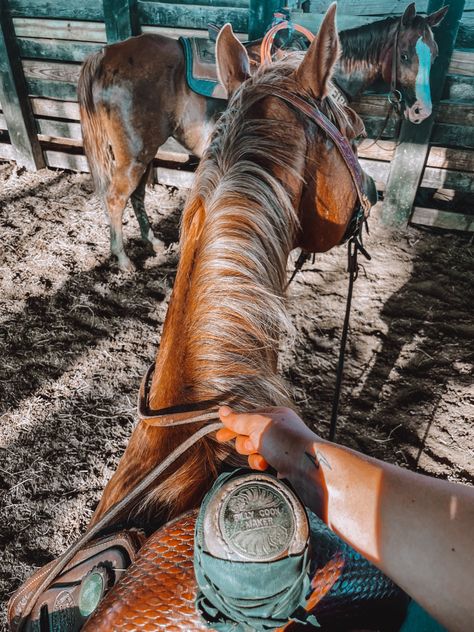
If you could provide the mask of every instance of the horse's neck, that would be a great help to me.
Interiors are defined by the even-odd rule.
[[[151,407],[155,409],[184,404],[183,388],[185,383],[184,371],[187,348],[186,322],[191,298],[190,293],[195,251],[203,218],[199,208],[193,218],[184,244],[180,256],[180,262],[164,326],[155,368],[155,372],[151,390],[150,403]],[[189,401],[185,403],[193,403]]]
[[[222,401],[237,400],[247,405],[278,404],[287,403],[283,384],[276,370],[277,349],[275,339],[270,336],[271,322],[275,323],[275,337],[284,313],[281,304],[282,284],[276,271],[285,266],[290,248],[281,253],[281,260],[270,264],[262,259],[269,256],[267,252],[252,252],[252,238],[240,241],[236,234],[238,227],[234,217],[234,225],[221,219],[218,240],[211,248],[212,254],[198,252],[200,238],[211,241],[207,232],[219,219],[205,222],[203,207],[196,209],[184,237],[178,272],[164,327],[151,388],[150,405],[155,408],[206,401]],[[261,277],[253,281],[244,278],[251,265],[261,267]],[[221,278],[217,270],[220,266],[224,269]],[[236,253],[240,247],[247,257]],[[201,258],[205,258],[207,267],[203,268]],[[270,293],[272,289],[275,293],[273,298]]]
[[[334,80],[350,99],[354,99],[374,83],[382,78],[383,59],[388,49],[394,42],[398,19],[387,19],[358,28],[340,31],[340,37],[342,53],[336,69]]]

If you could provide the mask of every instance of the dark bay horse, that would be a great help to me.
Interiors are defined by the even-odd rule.
[[[191,91],[186,83],[184,54],[180,42],[161,35],[146,34],[109,46],[87,59],[82,68],[78,89],[84,145],[96,188],[110,219],[111,251],[122,269],[133,269],[133,265],[123,249],[122,216],[129,197],[138,220],[143,239],[151,243],[157,253],[163,252],[163,243],[153,234],[144,206],[145,187],[153,159],[159,147],[171,136],[197,156],[201,156],[217,120],[225,107],[224,101],[201,96]],[[414,122],[420,122],[431,113],[429,78],[430,66],[438,50],[430,28],[440,22],[448,6],[426,17],[416,15],[415,4],[410,4],[401,18],[391,18],[341,33],[342,54],[336,68],[335,80],[350,100],[380,78],[390,83],[394,50],[398,50],[396,70],[397,88],[402,93],[405,103],[405,116]],[[398,29],[398,47],[394,46]]]
[[[181,256],[150,386],[149,404],[154,410],[178,406],[185,409],[226,402],[242,409],[276,405],[291,405],[287,389],[277,369],[278,338],[288,325],[285,307],[286,266],[289,253],[295,246],[327,250],[340,242],[360,202],[374,183],[360,171],[351,143],[364,125],[355,112],[337,103],[330,94],[332,76],[340,49],[335,20],[336,6],[330,6],[319,33],[302,60],[296,52],[285,61],[262,67],[251,77],[248,54],[228,25],[222,29],[217,42],[217,59],[220,76],[232,99],[218,122],[201,161],[183,213],[180,243]],[[117,469],[108,484],[92,521],[96,523],[107,509],[124,497],[149,471],[196,430],[196,425],[161,428],[140,420]],[[188,452],[171,474],[147,495],[146,505],[154,510],[166,508],[167,519],[197,505],[229,452],[211,438],[204,438]],[[344,147],[353,167],[344,159],[340,144],[328,142],[326,134],[306,110],[313,104],[334,123],[344,140]],[[357,168],[361,184],[357,185],[353,170]]]

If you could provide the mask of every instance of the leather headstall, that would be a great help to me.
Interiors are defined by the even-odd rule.
[[[316,105],[305,100],[301,97],[281,88],[273,87],[272,96],[275,96],[290,104],[296,109],[303,113],[328,135],[336,146],[350,173],[358,195],[360,206],[363,210],[363,214],[358,213],[360,209],[356,209],[355,216],[360,215],[364,215],[360,219],[367,218],[372,204],[363,189],[363,183],[362,170],[355,154],[348,140],[324,114],[319,109]],[[354,230],[358,230],[359,220]],[[352,236],[348,235],[346,239]]]

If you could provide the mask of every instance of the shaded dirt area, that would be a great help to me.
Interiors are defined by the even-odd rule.
[[[130,211],[126,216],[125,236],[129,253],[139,269],[132,276],[119,273],[109,260],[108,230],[88,176],[56,171],[28,174],[6,163],[0,165],[0,215],[1,245],[0,276],[0,417],[0,539],[1,561],[0,588],[3,602],[33,569],[59,554],[82,532],[126,444],[134,422],[135,399],[141,377],[156,351],[177,264],[175,244],[184,194],[156,186],[147,193],[148,211],[159,236],[171,246],[165,266],[158,266],[152,252],[138,240],[138,226]],[[474,351],[472,247],[467,236],[429,233],[413,228],[395,236],[380,228],[375,212],[367,245],[373,257],[356,283],[338,436],[338,441],[394,463],[451,480],[474,483],[473,381]],[[289,289],[288,304],[295,330],[282,341],[281,365],[304,416],[323,436],[327,433],[347,285],[345,248],[338,248],[308,264]],[[5,622],[3,609],[0,630]]]

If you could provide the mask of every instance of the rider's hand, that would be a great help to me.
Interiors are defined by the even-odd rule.
[[[299,465],[303,465],[302,460],[306,446],[321,439],[308,428],[295,412],[287,408],[271,408],[260,411],[248,413],[234,413],[228,406],[222,406],[219,411],[220,418],[225,427],[217,432],[217,440],[221,442],[228,441],[235,438],[235,447],[237,452],[243,455],[248,455],[249,466],[253,469],[264,470],[270,465],[277,471],[279,476],[290,479],[298,475]]]

